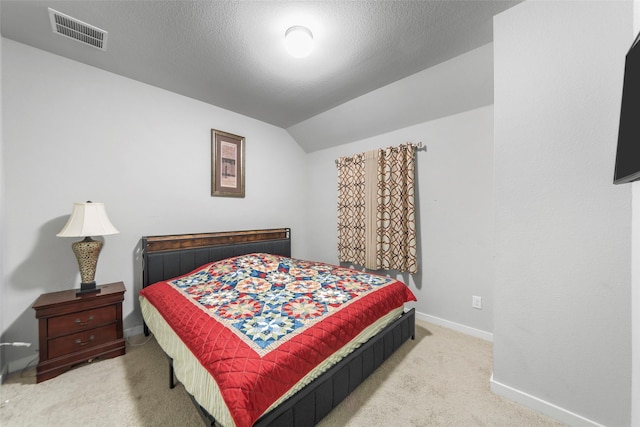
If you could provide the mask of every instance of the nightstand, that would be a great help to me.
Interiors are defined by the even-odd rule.
[[[125,354],[125,341],[123,337],[122,303],[126,289],[122,281],[99,286],[100,292],[76,296],[76,289],[43,294],[33,304],[39,324],[39,348],[40,358],[36,371],[37,383],[54,377],[81,363],[90,362],[97,358],[110,358]]]

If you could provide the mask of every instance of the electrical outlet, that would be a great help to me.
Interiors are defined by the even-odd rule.
[[[472,307],[478,309],[482,309],[482,298],[479,296],[473,296],[472,299]]]

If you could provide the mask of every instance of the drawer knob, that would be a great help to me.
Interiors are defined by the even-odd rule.
[[[94,335],[91,335],[87,341],[82,341],[81,339],[77,339],[76,338],[75,343],[81,346],[87,345],[88,344],[95,339]]]
[[[82,326],[87,324],[93,320],[94,318],[94,316],[92,315],[90,316],[89,316],[88,320],[84,321],[84,322],[79,318],[75,320],[75,322],[78,326]]]

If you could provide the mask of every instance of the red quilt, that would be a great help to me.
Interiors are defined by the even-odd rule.
[[[309,372],[382,316],[410,301],[416,301],[415,297],[405,284],[394,279],[322,263],[305,261],[262,253],[245,255],[207,264],[186,275],[146,287],[140,292],[156,309],[215,380],[237,426],[250,426],[277,400]]]

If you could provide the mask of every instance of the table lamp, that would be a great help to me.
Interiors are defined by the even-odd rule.
[[[84,237],[84,240],[79,241],[72,244],[72,249],[77,259],[82,281],[80,290],[75,294],[79,295],[100,292],[100,289],[96,287],[96,283],[94,279],[98,259],[103,243],[100,241],[95,241],[89,236],[100,236],[120,233],[111,223],[106,213],[103,203],[94,203],[90,201],[84,203],[74,203],[72,212],[65,226],[57,235],[60,237]]]

